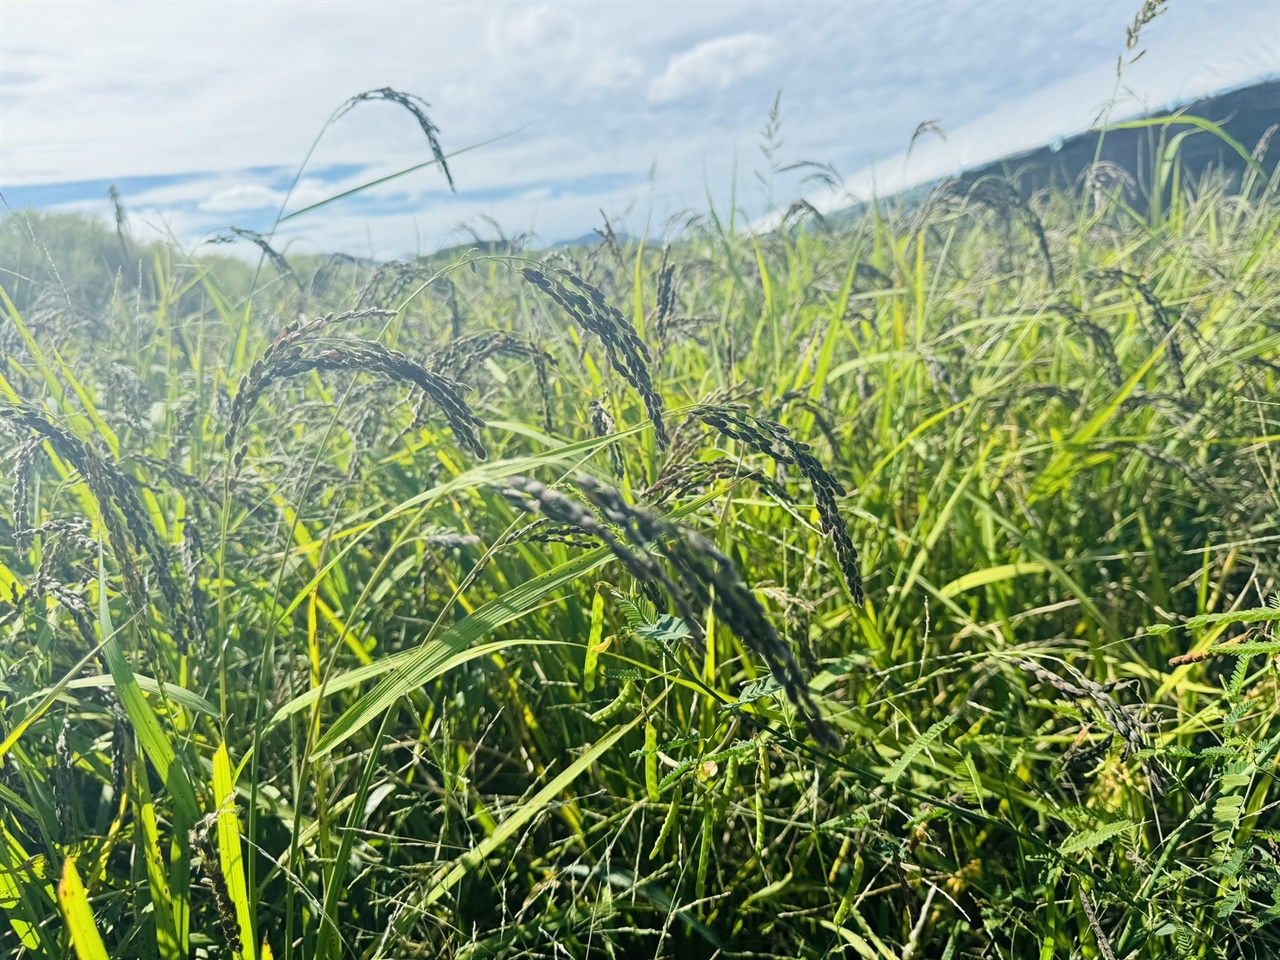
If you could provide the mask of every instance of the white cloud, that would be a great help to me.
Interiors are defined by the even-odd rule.
[[[190,187],[167,188],[163,191],[147,191],[140,199],[144,202],[163,202],[164,193],[190,196],[201,191],[206,196],[196,204],[200,210],[210,213],[229,213],[279,208],[286,198],[285,190],[271,187],[261,182],[228,182],[227,178],[218,177]],[[335,195],[357,184],[362,178],[358,176],[328,183],[312,178],[302,178],[288,195],[288,209],[295,210]]]
[[[536,58],[574,45],[579,33],[579,24],[565,8],[539,5],[513,11],[505,7],[489,21],[488,37],[495,54],[500,57],[519,57]]]
[[[775,56],[774,43],[767,37],[752,33],[744,33],[703,42],[671,58],[663,74],[654,79],[649,87],[648,95],[651,102],[664,103],[681,99],[701,92],[726,89],[740,79],[762,72],[772,65]]]
[[[209,212],[231,212],[260,209],[270,207],[278,207],[283,198],[282,192],[257,184],[242,184],[219,191],[198,205],[200,209]]]
[[[641,60],[625,50],[629,38],[625,32],[610,28],[610,17],[569,5],[555,6],[540,4],[521,8],[508,5],[494,8],[486,29],[487,47],[492,59],[494,78],[506,81],[503,97],[539,90],[562,102],[589,99],[636,83],[645,74]],[[488,88],[485,95],[493,96],[497,91]]]

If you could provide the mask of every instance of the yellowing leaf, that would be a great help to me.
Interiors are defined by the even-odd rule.
[[[65,862],[62,876],[57,889],[57,897],[65,919],[73,947],[79,960],[109,960],[106,948],[97,929],[85,889],[77,871],[74,857],[68,857]]]

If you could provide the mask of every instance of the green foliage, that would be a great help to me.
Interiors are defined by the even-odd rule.
[[[0,482],[0,955],[176,957],[709,956],[716,951],[811,957],[1271,957],[1280,943],[1280,825],[1273,785],[1280,746],[1276,621],[1280,326],[1280,205],[1272,182],[1252,170],[1239,195],[1167,170],[1160,207],[1139,214],[1121,193],[1061,191],[1024,200],[1009,184],[936,194],[918,209],[879,208],[846,225],[739,235],[712,216],[662,251],[619,244],[555,252],[476,250],[388,266],[292,257],[279,272],[151,245],[64,217],[15,215],[4,222]]]

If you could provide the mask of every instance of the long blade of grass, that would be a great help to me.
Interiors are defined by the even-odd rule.
[[[157,819],[145,764],[134,763],[131,768],[135,799],[135,820],[138,826],[136,842],[142,849],[147,874],[149,898],[155,925],[157,954],[164,960],[179,960],[183,955],[176,928],[173,904],[174,897],[167,875],[160,847]]]
[[[441,160],[435,158],[367,182],[301,208],[280,217],[278,222],[282,223],[356,194],[426,168],[440,164]],[[515,135],[521,131],[517,130],[461,148],[445,155],[444,159],[448,160]]]
[[[419,650],[335,721],[317,743],[312,756],[317,759],[327,755],[370,723],[411,691],[420,687],[438,674],[440,664],[484,635],[524,615],[539,605],[545,597],[608,561],[612,555],[605,548],[597,548],[559,566],[541,576],[525,582],[485,605],[440,634],[436,639]]]
[[[47,957],[41,932],[41,916],[36,897],[45,895],[51,901],[54,892],[35,877],[34,861],[5,825],[0,824],[0,906],[5,912],[19,944],[36,957]]]
[[[639,713],[633,720],[616,728],[599,740],[536,794],[521,804],[518,810],[500,823],[496,829],[453,865],[441,871],[437,878],[429,882],[420,902],[421,907],[430,906],[451,889],[469,872],[477,868],[491,854],[511,838],[560,794],[585,770],[597,761],[625,735],[636,727],[645,717]]]
[[[1104,130],[1143,129],[1160,128],[1168,126],[1191,126],[1201,131],[1213,134],[1236,153],[1251,171],[1265,180],[1269,175],[1256,157],[1225,130],[1222,125],[1202,117],[1186,114],[1186,115],[1150,117],[1108,124]]]
[[[73,947],[79,960],[109,960],[106,948],[95,922],[92,908],[89,903],[86,891],[77,870],[74,857],[68,857],[64,864],[62,876],[57,889],[58,900],[63,912]]]
[[[104,640],[82,657],[63,677],[56,685],[38,694],[43,697],[38,705],[13,726],[9,734],[0,745],[0,762],[20,738],[23,733],[53,705],[62,691],[72,686],[76,674],[92,659],[97,656],[106,641]]]
[[[474,659],[490,655],[515,646],[554,646],[571,644],[573,641],[526,638],[495,641],[477,646],[457,649],[457,645],[446,641],[447,633],[422,647],[401,651],[330,678],[324,686],[309,689],[282,705],[267,723],[268,729],[308,708],[318,700],[366,682],[408,665],[418,659],[434,664],[427,682]]]
[[[213,784],[217,815],[218,854],[228,893],[234,906],[241,934],[240,956],[245,960],[256,960],[257,955],[255,935],[254,912],[248,898],[242,854],[242,835],[235,802],[235,785],[226,745],[223,741],[213,755]]]
[[[116,692],[136,732],[145,752],[186,820],[193,823],[199,816],[198,803],[187,772],[160,726],[120,646],[111,622],[104,561],[100,548],[98,557],[99,627],[103,638],[102,653],[115,683]]]

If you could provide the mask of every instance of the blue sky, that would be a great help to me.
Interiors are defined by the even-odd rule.
[[[1084,129],[1116,91],[1115,64],[1137,5],[1119,0],[828,2],[605,3],[137,2],[58,3],[5,0],[0,5],[0,190],[11,205],[108,213],[107,186],[118,184],[136,233],[163,232],[191,245],[232,225],[267,230],[309,146],[337,106],[359,91],[390,85],[426,98],[447,152],[487,142],[452,161],[457,194],[430,168],[287,222],[278,236],[290,248],[389,257],[426,252],[469,236],[462,226],[490,216],[508,233],[533,231],[546,242],[580,235],[599,223],[601,209],[628,231],[660,234],[673,216],[729,206],[736,171],[737,205],[752,218],[798,191],[798,174],[756,178],[768,171],[760,134],[776,91],[782,89],[780,162],[830,162],[848,178],[843,189],[812,195],[821,206],[927,179]],[[1126,72],[1115,110],[1126,115],[1280,71],[1280,4],[1272,0],[1174,0],[1143,38],[1150,53]],[[308,163],[289,207],[297,208],[430,157],[414,118],[390,104],[363,104],[328,129]],[[920,142],[907,165],[902,154],[918,122],[937,120],[949,136]]]

